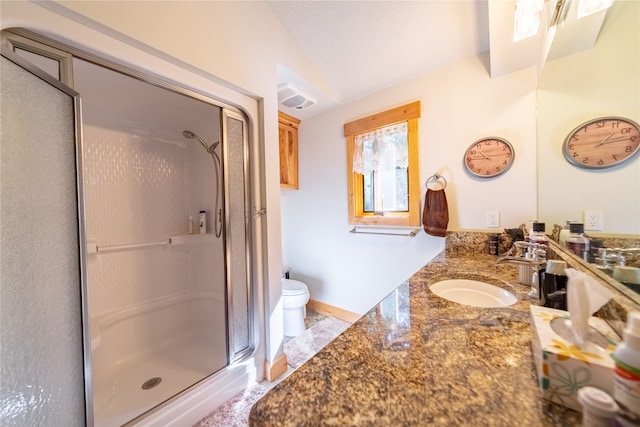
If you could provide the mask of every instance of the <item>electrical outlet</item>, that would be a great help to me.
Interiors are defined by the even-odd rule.
[[[595,231],[603,231],[603,216],[601,211],[584,211],[584,230]]]
[[[486,216],[486,227],[491,228],[499,228],[500,224],[499,217],[499,212],[497,211],[487,211]]]

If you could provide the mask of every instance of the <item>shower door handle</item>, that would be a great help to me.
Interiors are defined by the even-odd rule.
[[[266,208],[263,208],[259,210],[258,209],[254,207],[254,212],[252,216],[255,220],[256,219],[262,216],[266,215]]]

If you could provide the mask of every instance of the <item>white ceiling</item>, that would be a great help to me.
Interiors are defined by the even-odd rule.
[[[419,76],[477,54],[489,50],[489,33],[488,0],[366,1],[289,1],[267,0],[267,4],[323,76],[333,93],[329,94],[320,93],[283,67],[279,69],[279,83],[289,82],[321,102],[303,111],[290,110],[291,115],[304,119],[339,104],[348,102],[405,80]]]
[[[324,76],[340,101],[346,102],[376,91],[397,82],[418,76],[489,49],[488,7],[487,0],[471,1],[269,1],[268,5],[285,27]]]
[[[298,119],[305,119],[342,104],[378,91],[384,88],[446,66],[482,52],[489,52],[488,74],[497,77],[528,67],[544,63],[547,51],[544,47],[550,40],[545,33],[516,43],[512,41],[515,0],[427,0],[405,1],[401,0],[365,1],[346,0],[342,1],[266,0],[269,7],[299,45],[324,78],[332,93],[322,92],[282,65],[278,69],[278,83],[289,83],[320,102],[304,110],[281,108]],[[550,0],[545,3],[545,13],[551,15],[558,0]],[[603,13],[591,33],[597,36],[602,20]]]

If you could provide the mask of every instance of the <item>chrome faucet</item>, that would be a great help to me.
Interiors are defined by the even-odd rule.
[[[546,262],[547,246],[535,243],[531,243],[522,241],[518,241],[514,243],[517,255],[505,255],[497,259],[495,265],[510,264],[518,265],[528,267],[528,271],[521,272],[520,280],[522,283],[531,285],[531,289],[527,296],[534,298],[540,297],[539,284],[539,271]],[[530,271],[530,279],[527,278]]]
[[[629,255],[640,254],[640,248],[597,248],[599,258],[596,258],[596,263],[600,264],[600,268],[605,269],[611,269],[613,265],[621,266],[625,266],[626,262],[626,259]]]

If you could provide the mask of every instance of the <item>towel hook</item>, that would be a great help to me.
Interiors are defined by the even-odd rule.
[[[429,184],[431,180],[435,180],[437,182],[438,180],[442,180],[443,182],[443,188],[441,189],[446,189],[447,183],[446,179],[441,175],[438,173],[436,173],[430,177],[426,180],[426,186],[429,190]]]

